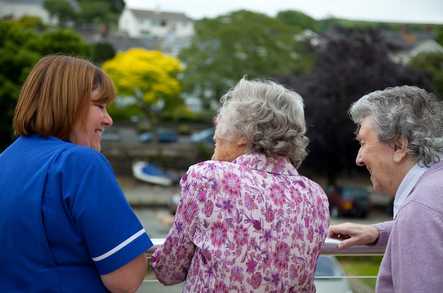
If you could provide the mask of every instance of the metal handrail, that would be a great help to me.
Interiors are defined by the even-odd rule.
[[[357,245],[350,248],[338,248],[337,245],[342,241],[335,239],[327,238],[321,250],[321,255],[349,255],[347,256],[354,255],[352,256],[359,255],[383,255],[386,247],[375,245]],[[148,256],[152,255],[153,251],[164,243],[165,239],[163,238],[155,238],[151,239],[154,245],[148,252]]]

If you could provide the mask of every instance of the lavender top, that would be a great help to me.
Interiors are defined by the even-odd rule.
[[[428,292],[441,292],[443,285],[443,279],[440,275],[443,271],[443,161],[434,165],[424,173],[410,193],[407,200],[400,209],[397,216],[394,220],[376,225],[381,233],[376,245],[387,245],[378,276],[376,289],[378,293],[398,292],[405,293]]]
[[[314,292],[314,272],[320,249],[326,237],[329,220],[328,203],[326,195],[320,186],[299,174],[286,158],[269,159],[259,154],[247,154],[239,157],[232,162],[208,161],[192,166],[181,180],[181,198],[173,225],[162,247],[156,250],[153,256],[152,266],[157,277],[163,284],[174,284],[186,280],[184,292]]]

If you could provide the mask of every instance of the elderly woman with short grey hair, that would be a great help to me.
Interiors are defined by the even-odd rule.
[[[439,161],[439,156],[443,151],[443,108],[442,103],[435,98],[435,96],[422,89],[412,86],[401,86],[382,91],[375,91],[365,96],[352,105],[350,112],[353,121],[357,124],[361,124],[362,120],[369,116],[373,117],[374,125],[377,130],[378,137],[381,142],[388,143],[394,142],[398,137],[403,136],[408,140],[408,150],[410,155],[414,157],[419,165],[428,166]]]
[[[216,119],[215,148],[212,160],[193,165],[181,180],[181,199],[173,225],[162,247],[154,252],[152,265],[158,279],[165,284],[173,284],[185,281],[184,292],[315,292],[314,277],[316,262],[327,233],[329,218],[327,197],[319,185],[299,174],[297,170],[306,155],[307,139],[302,98],[297,93],[271,81],[250,81],[243,79],[221,99],[222,106]]]
[[[440,276],[443,269],[443,196],[443,163],[442,159],[443,143],[443,102],[427,91],[413,86],[401,86],[373,92],[360,98],[350,109],[351,117],[358,126],[357,140],[361,143],[356,160],[357,165],[366,167],[369,172],[373,190],[394,197],[394,220],[374,225],[363,225],[348,223],[330,226],[329,235],[343,240],[339,246],[345,248],[353,245],[372,244],[386,247],[377,280],[376,292],[399,292],[403,293],[424,292],[442,292],[443,280]]]

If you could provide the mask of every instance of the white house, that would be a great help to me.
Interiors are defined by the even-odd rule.
[[[45,9],[43,5],[44,0],[0,0],[0,18],[10,17],[16,19],[26,15],[29,16],[36,16],[40,18],[45,23],[51,22],[49,14]]]
[[[181,38],[188,38],[192,36],[194,31],[193,28],[193,20],[183,13],[169,12],[150,10],[144,10],[125,7],[125,8],[120,17],[119,22],[119,30],[126,33],[131,37],[141,38],[142,37],[155,37],[164,38],[168,37]]]

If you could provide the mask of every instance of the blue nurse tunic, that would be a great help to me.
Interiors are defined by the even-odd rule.
[[[74,144],[51,137],[46,138],[36,135],[20,137],[0,155],[0,292],[107,292],[101,281],[100,275],[109,273],[128,263],[153,245],[141,224],[129,206],[116,180],[110,165],[104,156],[92,149]]]

